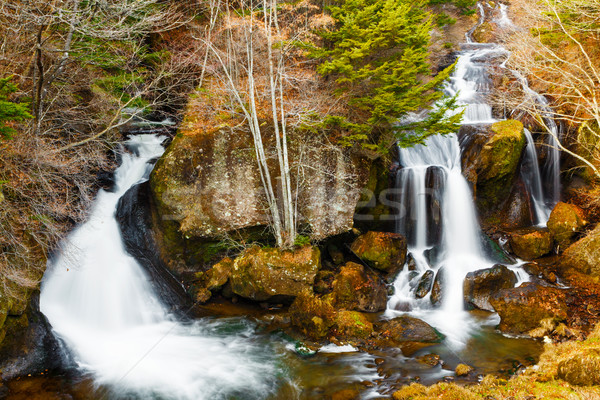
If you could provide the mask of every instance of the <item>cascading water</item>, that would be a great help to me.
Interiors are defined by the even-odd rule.
[[[137,135],[126,143],[136,154],[124,154],[122,164],[115,173],[116,189],[113,193],[100,190],[88,221],[76,229],[65,241],[59,254],[50,262],[42,286],[40,306],[53,328],[55,334],[64,341],[80,368],[91,374],[99,385],[104,385],[117,392],[134,393],[141,398],[155,397],[181,399],[193,399],[266,398],[277,387],[275,361],[267,344],[244,338],[254,332],[251,326],[242,321],[209,322],[205,321],[184,324],[168,313],[160,302],[141,266],[125,251],[114,214],[118,200],[131,186],[148,177],[153,166],[148,162],[162,155],[161,138],[154,135]]]
[[[524,130],[527,143],[525,151],[525,155],[521,167],[521,176],[530,192],[535,218],[535,223],[539,226],[545,226],[550,214],[551,208],[546,204],[542,184],[542,180],[538,160],[538,156],[531,132],[527,129]]]
[[[464,278],[468,272],[488,267],[493,264],[484,254],[481,244],[481,235],[470,189],[461,171],[461,152],[456,134],[444,137],[436,136],[430,137],[425,144],[407,150],[400,149],[400,162],[403,168],[397,176],[396,188],[400,191],[399,200],[404,207],[405,214],[398,217],[396,230],[408,237],[409,251],[414,261],[412,272],[407,267],[394,282],[395,292],[389,301],[386,316],[391,317],[407,311],[429,322],[447,336],[447,343],[454,347],[459,347],[465,344],[475,325],[464,308],[462,290]],[[457,96],[457,102],[465,109],[463,124],[489,124],[495,122],[490,105],[484,100],[491,87],[486,62],[492,57],[506,54],[506,50],[498,45],[473,43],[471,33],[485,21],[484,7],[479,3],[480,23],[467,34],[467,43],[459,56],[455,70],[446,87],[446,95]],[[535,200],[538,223],[546,224],[547,216],[536,152],[531,135],[527,133],[529,168],[524,168],[524,174],[531,170],[532,178],[527,180],[532,186],[532,196]],[[435,275],[437,280],[443,280],[440,307],[432,305],[438,300],[431,289],[431,278]],[[503,25],[511,24],[505,9],[501,9]]]

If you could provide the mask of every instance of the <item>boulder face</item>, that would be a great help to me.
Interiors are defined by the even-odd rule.
[[[337,315],[335,322],[336,337],[342,339],[346,338],[355,339],[355,338],[364,339],[368,338],[373,333],[373,325],[364,314],[356,311],[340,311]]]
[[[443,336],[427,323],[419,319],[405,315],[383,322],[379,325],[377,330],[380,335],[396,343],[409,342],[438,343],[443,339]]]
[[[341,268],[340,272],[333,282],[333,291],[331,294],[334,298],[336,307],[342,309],[369,312],[375,312],[385,310],[387,302],[387,290],[384,281],[375,273],[356,263],[349,262]]]
[[[306,290],[312,291],[315,277],[321,266],[319,248],[308,246],[295,250],[288,250],[284,251],[272,248],[262,248],[254,246],[240,254],[232,263],[230,279],[232,292],[242,297],[257,301],[263,301],[275,298],[279,300],[292,299]]]
[[[372,267],[385,272],[391,272],[398,271],[403,267],[406,260],[407,250],[407,245],[406,238],[399,234],[384,232],[375,232],[371,231],[358,237],[351,245],[351,250],[360,258]]]
[[[553,236],[560,248],[565,249],[573,242],[573,237],[587,224],[583,210],[575,205],[562,202],[559,202],[551,212],[547,225],[550,232]]]
[[[561,266],[566,269],[568,268],[572,268],[579,272],[596,277],[600,276],[600,263],[597,261],[600,260],[600,226],[598,226],[586,236],[568,247],[564,252],[561,261]]]
[[[489,297],[501,289],[513,288],[518,280],[514,272],[510,270],[504,265],[498,264],[490,268],[469,272],[464,280],[463,289],[464,301],[468,308],[475,308],[488,311],[495,311],[489,300]]]
[[[492,125],[489,138],[482,148],[476,161],[476,199],[480,210],[488,210],[497,209],[510,195],[517,172],[522,153],[526,143],[522,123],[514,120],[498,121]]]
[[[510,238],[510,245],[515,255],[524,260],[534,260],[550,253],[553,249],[553,239],[551,234],[547,229],[533,228],[528,228],[512,232]]]
[[[551,319],[555,321],[560,321],[566,319],[568,310],[566,302],[566,295],[564,291],[556,288],[542,286],[531,282],[527,282],[515,288],[501,289],[491,296],[489,300],[494,309],[497,311],[501,319],[499,327],[501,331],[508,333],[519,334],[526,333],[538,327],[541,321],[547,319]]]
[[[221,127],[210,131],[204,131],[198,128],[191,105],[178,134],[158,162],[150,177],[156,224],[163,233],[163,241],[175,243],[165,250],[174,253],[179,252],[175,244],[198,239],[218,240],[226,233],[236,232],[248,237],[265,235],[265,228],[270,220],[265,202],[264,192],[250,133]],[[297,192],[298,222],[309,231],[312,239],[317,240],[348,231],[353,225],[353,217],[360,193],[368,178],[369,161],[346,150],[342,150],[315,138],[300,134],[292,134],[289,139],[289,154],[292,171],[302,170],[302,176],[292,176],[292,185],[296,187],[296,178],[301,179]],[[275,193],[281,192],[277,177],[279,173],[276,158],[269,161]],[[265,137],[265,145],[270,152],[272,145]],[[167,254],[171,258],[178,254]]]
[[[289,309],[290,320],[292,325],[299,329],[305,335],[314,339],[319,339],[325,337],[336,322],[337,313],[331,303],[328,299],[319,298],[309,291],[305,291],[296,297]]]

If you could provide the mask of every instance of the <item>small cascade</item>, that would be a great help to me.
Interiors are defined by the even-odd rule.
[[[275,362],[272,350],[258,339],[253,342],[246,338],[254,332],[248,323],[241,321],[209,322],[203,320],[184,324],[168,313],[159,300],[144,270],[125,250],[114,214],[118,200],[131,186],[148,178],[152,166],[149,162],[163,154],[162,138],[154,135],[139,135],[131,138],[127,144],[134,154],[124,153],[122,164],[115,173],[116,188],[114,192],[99,191],[88,221],[77,228],[64,242],[59,253],[50,261],[42,284],[40,307],[52,326],[56,336],[63,340],[81,370],[92,375],[96,383],[113,392],[111,398],[211,399],[248,398],[264,398],[277,387]]]
[[[542,180],[538,160],[538,156],[531,132],[527,129],[524,130],[527,142],[524,159],[521,165],[521,176],[527,187],[531,195],[531,200],[535,217],[534,223],[539,226],[545,226],[548,220],[551,210],[546,203],[542,185]]]

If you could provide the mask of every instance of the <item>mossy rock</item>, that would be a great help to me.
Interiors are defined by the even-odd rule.
[[[559,363],[557,371],[557,376],[570,384],[580,386],[585,386],[600,385],[600,349],[584,349],[579,353],[570,358]]]
[[[305,335],[310,338],[318,340],[327,336],[330,330],[335,324],[337,313],[331,302],[331,298],[320,298],[310,291],[307,290],[299,294],[292,303],[289,309],[290,320],[292,325],[298,329]]]
[[[501,289],[514,287],[518,280],[516,274],[505,266],[498,264],[490,268],[474,271],[467,274],[463,283],[463,294],[465,303],[469,309],[475,308],[488,311],[495,311],[489,301],[490,296],[497,291]]]
[[[366,339],[373,333],[373,325],[364,314],[354,311],[339,311],[335,323],[335,336],[340,339]]]
[[[380,337],[384,338],[394,343],[412,342],[433,343],[438,343],[442,341],[444,336],[426,322],[414,317],[404,315],[381,323],[377,326],[377,331]]]
[[[527,282],[515,288],[502,289],[498,291],[490,297],[490,302],[493,307],[501,318],[499,327],[502,332],[516,334],[524,334],[538,327],[541,321],[547,319],[551,319],[558,322],[566,319],[568,311],[566,297],[566,293],[562,290],[555,288],[543,286],[531,282]]]
[[[587,224],[583,210],[575,205],[562,202],[559,202],[554,208],[551,213],[547,225],[549,230],[561,249],[565,249],[572,243],[575,236]]]
[[[522,123],[515,120],[506,120],[494,123],[491,127],[491,136],[483,146],[477,161],[477,176],[476,193],[479,209],[495,209],[505,201],[510,195],[520,161],[526,142]]]
[[[374,272],[367,269],[363,266],[355,263],[350,262],[341,268],[339,273],[333,282],[333,289],[332,296],[335,301],[335,305],[340,309],[361,311],[368,312],[377,312],[385,309],[387,302],[387,291],[386,286],[381,277]]]
[[[205,303],[211,298],[213,293],[221,289],[229,280],[233,266],[233,261],[228,256],[205,272],[199,272],[195,274],[196,280],[189,290],[195,300],[200,303]]]
[[[305,290],[312,291],[315,277],[321,266],[321,259],[320,250],[316,247],[306,246],[302,248],[293,250],[283,250],[272,248],[262,248],[254,246],[240,254],[233,262],[230,279],[232,292],[247,299],[258,301],[263,301],[275,298],[279,300],[293,299]]]
[[[600,226],[598,226],[586,236],[569,246],[564,252],[560,262],[563,269],[572,268],[579,272],[596,277],[600,277],[600,263],[597,261],[600,260]]]
[[[472,37],[475,42],[482,43],[491,43],[495,38],[495,25],[489,22],[485,22],[479,26],[472,32]]]
[[[370,231],[358,237],[351,245],[351,250],[360,258],[372,267],[385,272],[391,273],[399,271],[403,266],[405,262],[407,253],[407,245],[406,238],[400,234],[385,232],[378,232]]]
[[[553,241],[552,234],[547,229],[539,228],[528,228],[513,232],[510,236],[510,245],[515,255],[524,260],[534,260],[550,253],[553,249]]]

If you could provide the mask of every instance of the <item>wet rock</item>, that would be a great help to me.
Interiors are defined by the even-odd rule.
[[[327,270],[320,270],[317,274],[315,278],[314,288],[313,289],[315,293],[324,294],[330,293],[333,289],[332,283],[335,278],[334,272]]]
[[[528,228],[512,232],[510,238],[510,245],[514,253],[520,258],[526,260],[531,260],[539,258],[550,253],[553,249],[553,239],[551,234],[547,229],[539,228]]]
[[[565,291],[559,289],[539,285],[531,282],[527,282],[515,288],[501,289],[491,296],[489,300],[494,309],[497,311],[501,319],[499,327],[502,332],[519,334],[527,332],[538,327],[541,321],[550,318],[557,322],[566,319],[568,310]]]
[[[573,385],[584,386],[600,385],[600,349],[585,349],[580,353],[567,360],[563,361],[559,363],[557,373],[558,377]]]
[[[233,266],[233,260],[227,257],[205,272],[200,272],[196,273],[196,282],[191,286],[190,291],[192,293],[192,297],[199,303],[205,303],[211,298],[212,294],[222,288],[229,280]]]
[[[351,250],[359,257],[372,267],[388,273],[393,273],[402,269],[406,260],[407,248],[406,238],[399,234],[384,232],[375,232],[371,231],[358,237],[351,245]]]
[[[234,261],[231,271],[231,288],[233,293],[248,299],[257,301],[289,299],[293,298],[306,290],[312,291],[315,277],[321,267],[320,252],[318,248],[309,246],[293,250],[281,250],[273,248],[262,248],[255,246],[241,253]]]
[[[563,269],[572,268],[579,272],[596,277],[600,276],[600,263],[597,261],[600,260],[600,225],[583,238],[575,242],[564,251],[563,256],[560,263]]]
[[[440,364],[441,360],[440,361],[440,356],[432,353],[433,354],[427,354],[422,356],[416,357],[416,360],[421,363],[427,365],[432,366],[432,367],[437,365]]]
[[[575,205],[561,202],[559,202],[554,208],[551,213],[547,225],[550,232],[561,249],[565,249],[573,242],[574,236],[587,224],[583,210]]]
[[[354,400],[360,398],[360,393],[358,390],[352,389],[346,389],[333,393],[331,396],[331,400]]]
[[[494,123],[491,127],[489,139],[483,146],[476,162],[477,179],[475,192],[479,210],[489,210],[497,208],[510,195],[526,140],[523,131],[523,126],[519,121],[511,120],[506,120]]]
[[[425,322],[419,319],[405,315],[381,323],[377,328],[379,335],[392,341],[397,343],[408,342],[414,342],[437,343],[441,341],[444,337],[438,331]]]
[[[335,306],[341,309],[371,312],[383,311],[386,307],[387,301],[387,291],[385,283],[377,274],[361,265],[355,263],[349,262],[340,270],[333,283],[333,290],[332,294],[335,301]]]
[[[501,289],[509,288],[513,288],[518,280],[516,274],[503,265],[498,264],[490,268],[483,269],[468,273],[465,278],[463,286],[463,294],[465,303],[469,309],[476,308],[488,311],[495,311],[489,301],[490,296]]]
[[[458,376],[466,376],[471,372],[473,371],[473,367],[470,366],[466,364],[461,364],[458,364],[455,370],[455,374]]]
[[[433,285],[434,275],[434,271],[428,269],[421,277],[418,283],[415,293],[415,298],[422,298],[426,296],[430,291]]]
[[[442,267],[437,271],[436,275],[431,292],[431,303],[435,306],[440,305],[443,299],[444,293],[445,273],[445,269],[446,268]]]
[[[344,255],[342,251],[336,246],[332,244],[331,244],[327,246],[328,255],[329,254],[332,260],[335,265],[340,265],[344,263]]]
[[[309,338],[318,339],[325,338],[328,334],[330,329],[334,326],[337,314],[329,299],[325,298],[319,298],[309,291],[305,291],[296,297],[289,309],[290,320],[292,325],[298,329]]]
[[[406,265],[408,270],[411,271],[415,271],[417,267],[416,262],[412,254],[408,254],[407,256]]]
[[[354,311],[339,311],[335,323],[335,336],[340,339],[366,339],[373,333],[373,325],[364,314]]]

